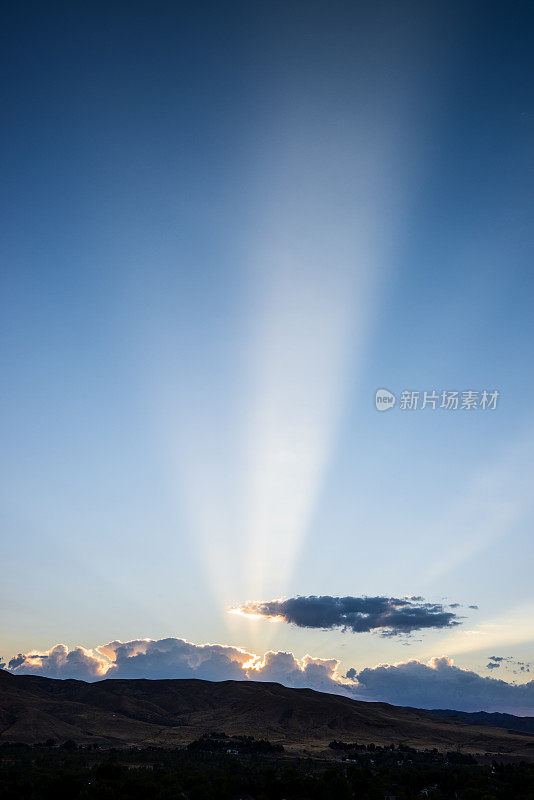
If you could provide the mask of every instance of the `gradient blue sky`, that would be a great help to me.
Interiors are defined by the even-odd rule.
[[[344,668],[446,655],[484,675],[489,651],[534,661],[532,546],[534,456],[533,271],[534,11],[530,2],[402,2],[64,3],[10,2],[3,4],[1,310],[2,656],[65,643],[90,648],[112,640],[176,636],[243,647],[260,654],[269,649],[340,659]],[[311,595],[422,595],[430,601],[479,605],[456,630],[425,632],[408,646],[396,637],[305,630],[227,614],[227,608],[252,600]],[[375,411],[373,394],[379,386],[392,390],[499,390],[496,411]]]

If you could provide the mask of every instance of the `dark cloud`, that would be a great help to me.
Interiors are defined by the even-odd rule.
[[[346,673],[344,677],[349,680],[355,680],[357,676],[357,672],[355,668],[350,668]]]
[[[487,669],[494,669],[502,665],[503,669],[508,671],[512,670],[513,674],[517,674],[518,672],[529,673],[530,671],[530,663],[524,662],[517,660],[512,656],[489,656],[489,661],[494,663],[487,663]]]
[[[479,606],[473,604],[468,606],[469,609],[478,610],[479,608]]]
[[[425,603],[423,598],[357,597],[308,596],[278,600],[250,602],[234,610],[246,614],[258,614],[267,618],[277,618],[300,627],[328,629],[339,628],[357,633],[374,631],[378,631],[384,636],[391,636],[428,628],[447,628],[460,624],[460,619],[455,613],[445,610],[441,604]]]
[[[15,657],[14,657],[9,661],[8,668],[11,670],[15,669],[22,664],[23,664],[26,658],[22,653],[20,653]]]

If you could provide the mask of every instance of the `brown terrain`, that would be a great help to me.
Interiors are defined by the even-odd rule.
[[[356,700],[306,689],[293,689],[274,683],[227,681],[218,683],[199,680],[105,680],[93,683],[74,680],[57,680],[33,676],[15,676],[0,669],[0,741],[34,743],[54,739],[59,743],[71,739],[80,744],[96,743],[102,746],[183,745],[210,731],[222,731],[229,735],[245,734],[283,744],[288,752],[319,756],[333,739],[380,744],[403,743],[419,749],[435,747],[441,750],[459,749],[467,753],[499,753],[534,759],[534,736],[500,728],[472,725],[459,719],[438,717],[430,712]]]

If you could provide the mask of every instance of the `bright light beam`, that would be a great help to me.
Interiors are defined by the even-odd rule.
[[[333,123],[336,114],[319,126],[305,123],[315,117],[302,111],[287,138],[293,145],[277,155],[267,190],[260,238],[253,248],[252,263],[257,275],[256,327],[253,352],[253,399],[248,424],[247,484],[243,492],[247,500],[246,527],[249,538],[249,580],[247,597],[270,596],[287,590],[287,584],[314,510],[347,396],[348,383],[352,381],[376,305],[398,219],[391,206],[397,198],[389,179],[400,171],[394,168],[394,143],[372,130],[377,120],[351,127],[348,137],[345,129]],[[387,233],[382,229],[383,219],[389,220]]]
[[[223,608],[248,598],[284,595],[313,515],[347,399],[348,387],[352,385],[395,249],[401,244],[400,229],[414,191],[414,156],[402,148],[416,119],[414,106],[424,71],[412,64],[414,82],[396,85],[394,64],[375,62],[377,49],[371,47],[359,58],[359,82],[325,83],[320,75],[297,75],[274,103],[257,164],[262,164],[251,177],[251,207],[242,233],[243,273],[251,283],[247,312],[236,308],[247,344],[242,372],[230,378],[240,393],[233,404],[218,411],[219,385],[195,403],[194,378],[182,374],[182,385],[190,394],[190,402],[175,402],[180,392],[171,387],[164,435],[170,452],[171,484],[179,491],[189,526],[198,544],[214,594]],[[407,40],[405,52],[392,55],[403,63],[412,49]],[[365,79],[373,71],[372,87]]]

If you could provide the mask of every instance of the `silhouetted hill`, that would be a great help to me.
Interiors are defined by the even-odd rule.
[[[471,726],[459,719],[439,717],[427,711],[395,707],[384,703],[369,703],[306,689],[291,689],[275,683],[228,681],[215,683],[201,680],[105,680],[93,683],[74,680],[56,680],[33,676],[15,676],[0,670],[0,741],[36,743],[52,738],[60,742],[71,739],[78,743],[97,743],[104,746],[155,744],[163,746],[182,745],[209,731],[224,731],[229,735],[249,735],[283,744],[289,751],[315,754],[324,750],[332,739],[378,744],[403,743],[417,748],[434,747],[450,750],[460,746],[465,752],[502,752],[519,754],[526,757],[534,755],[534,742],[530,737],[496,728]]]
[[[481,711],[477,712],[465,712],[446,709],[440,709],[438,710],[432,710],[432,713],[446,718],[456,718],[473,725],[479,725],[496,727],[514,731],[520,731],[526,733],[534,734],[534,717],[524,717],[503,713],[493,712],[493,713]]]

